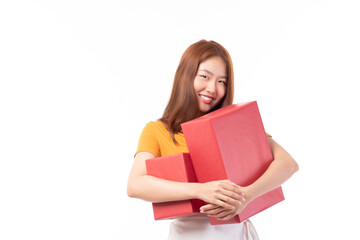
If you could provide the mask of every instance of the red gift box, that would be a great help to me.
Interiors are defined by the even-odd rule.
[[[263,125],[256,101],[246,103],[230,105],[196,119],[192,120],[181,125],[191,157],[194,168],[198,181],[202,183],[210,181],[228,179],[241,186],[247,186],[251,184],[261,176],[267,169],[273,160],[272,154]],[[246,208],[239,214],[227,221],[218,220],[217,218],[210,217],[210,221],[212,225],[233,223],[239,223],[281,201],[284,199],[281,186],[257,198],[248,204]]]
[[[150,159],[146,160],[147,175],[150,175],[167,180],[179,182],[197,182],[197,180],[191,160],[189,153],[181,153],[173,155],[168,156]],[[177,201],[157,203],[153,203],[153,208],[154,216],[155,220],[162,219],[171,219],[185,216],[189,216],[193,215],[200,214],[200,207],[204,205],[204,202],[198,199],[193,199],[189,200]]]

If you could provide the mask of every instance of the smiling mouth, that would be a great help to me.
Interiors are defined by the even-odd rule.
[[[200,97],[204,103],[210,104],[215,98],[203,95],[200,94]]]

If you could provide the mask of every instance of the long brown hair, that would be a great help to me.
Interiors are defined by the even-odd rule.
[[[234,95],[234,82],[232,61],[229,54],[225,48],[215,41],[201,40],[189,46],[183,54],[176,72],[170,99],[161,119],[170,133],[175,145],[177,143],[173,135],[181,131],[181,127],[180,124],[195,118],[198,112],[198,105],[194,88],[193,82],[198,70],[199,64],[212,57],[218,56],[222,58],[226,65],[227,71],[227,84],[225,95],[218,105],[209,111],[210,112],[225,106],[232,104]]]

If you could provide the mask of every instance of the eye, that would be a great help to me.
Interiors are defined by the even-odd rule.
[[[204,75],[199,75],[200,77],[208,80],[210,78],[208,76]]]
[[[217,81],[222,84],[226,85],[226,81],[222,80]]]

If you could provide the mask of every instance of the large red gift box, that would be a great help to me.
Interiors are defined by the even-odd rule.
[[[197,180],[193,167],[189,153],[182,153],[169,156],[150,159],[146,160],[147,175],[150,175],[167,180],[179,182],[197,182]],[[177,201],[157,203],[153,203],[153,208],[154,216],[155,220],[162,219],[171,219],[185,216],[189,216],[193,215],[200,214],[200,207],[204,205],[204,202],[198,199],[190,199],[192,200]]]
[[[256,101],[246,103],[236,104],[224,107],[201,117],[182,124],[182,128],[190,154],[198,182],[204,183],[210,181],[228,179],[241,186],[247,186],[251,184],[263,174],[273,160],[272,154],[263,125]],[[284,199],[281,186],[257,198],[248,204],[244,210],[228,221],[224,221],[210,217],[210,221],[212,225],[233,223],[239,223],[281,201]]]

